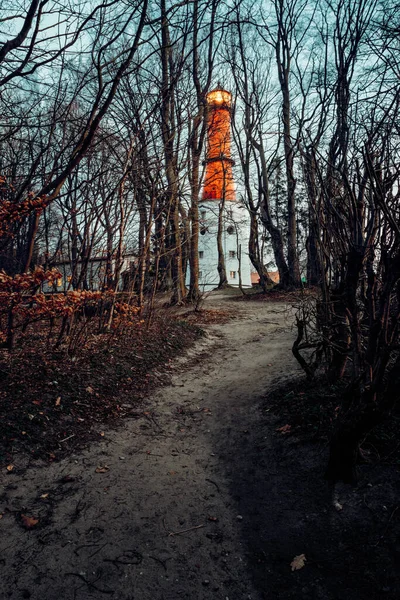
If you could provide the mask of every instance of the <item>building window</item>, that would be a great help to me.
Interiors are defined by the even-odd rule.
[[[229,258],[234,259],[236,256],[236,251],[231,251],[233,250],[229,251]]]
[[[230,271],[230,278],[232,279],[236,279],[236,271]]]
[[[231,225],[227,227],[227,233],[231,235],[232,234],[236,231],[235,230],[234,226]]]
[[[208,227],[202,226],[200,229],[200,233],[201,235],[205,235],[206,234],[208,229],[206,228]]]
[[[204,256],[204,251],[199,251],[199,257],[201,260]]]
[[[206,217],[206,211],[204,210],[202,210],[200,211],[201,219],[205,219]]]
[[[61,287],[62,285],[62,277],[58,277],[60,278],[57,278],[57,287]]]
[[[198,274],[199,278],[203,277],[202,276],[202,271],[199,271]]]
[[[227,208],[227,218],[229,219],[233,219],[233,211],[230,207],[228,210]]]

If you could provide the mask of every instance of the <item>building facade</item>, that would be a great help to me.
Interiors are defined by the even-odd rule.
[[[79,289],[84,289],[94,291],[103,290],[105,286],[108,262],[106,256],[95,256],[83,261],[79,259],[74,266],[70,260],[64,260],[55,262],[50,266],[57,269],[60,273],[60,277],[51,284],[44,282],[41,289],[45,293],[61,293],[74,290],[73,279],[79,283]],[[117,290],[122,292],[124,285],[124,275],[137,268],[137,256],[133,254],[128,254],[123,257],[121,266],[119,270],[120,274]],[[113,257],[110,267],[113,274],[116,269],[116,261]]]
[[[248,255],[248,238],[246,234],[248,226],[248,218],[246,209],[240,207],[235,200],[222,208],[222,232],[221,239],[225,265],[227,283],[237,288],[240,284],[244,287],[251,287],[251,267]],[[218,262],[219,258],[217,241],[219,212],[221,208],[220,203],[212,200],[204,200],[199,204],[200,225],[199,248],[199,284],[204,289],[212,289],[218,286],[220,279],[218,268]]]

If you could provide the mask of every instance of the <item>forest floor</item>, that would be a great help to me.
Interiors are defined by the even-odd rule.
[[[399,567],[400,558],[398,489],[400,478],[398,467],[389,454],[359,466],[359,486],[337,486],[334,492],[322,478],[328,450],[325,432],[319,430],[321,406],[335,404],[329,389],[324,397],[313,397],[291,353],[293,310],[284,302],[241,302],[227,294],[212,294],[206,301],[206,308],[235,318],[206,318],[205,334],[169,364],[169,378],[160,376],[157,389],[133,398],[130,410],[117,422],[98,424],[98,437],[50,460],[26,458],[21,448],[13,457],[13,469],[1,468],[0,517],[0,599],[69,600],[112,598],[119,600],[311,600],[394,600],[400,596]],[[313,406],[306,408],[303,399],[311,397]],[[98,391],[98,381],[89,385]]]

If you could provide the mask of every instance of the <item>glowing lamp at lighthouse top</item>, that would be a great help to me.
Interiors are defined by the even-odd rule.
[[[224,105],[231,106],[232,97],[231,93],[227,91],[220,88],[210,91],[207,95],[207,102],[209,105],[220,106]]]

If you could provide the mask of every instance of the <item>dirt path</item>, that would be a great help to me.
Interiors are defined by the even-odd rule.
[[[244,305],[227,301],[224,305],[238,312],[240,317],[224,325],[209,327],[207,337],[173,365],[172,385],[162,388],[142,406],[137,414],[116,430],[106,431],[103,441],[80,454],[45,468],[31,468],[22,476],[5,475],[5,492],[1,499],[1,578],[2,598],[73,599],[113,597],[123,600],[162,600],[216,598],[235,600],[263,598],[256,588],[248,562],[249,551],[243,533],[254,521],[253,506],[242,499],[244,473],[237,472],[242,447],[254,442],[251,434],[259,419],[258,397],[265,392],[272,379],[289,375],[297,370],[289,352],[292,335],[288,334],[285,306],[273,304]],[[24,530],[18,516],[21,512],[40,521],[30,530]],[[217,296],[208,301],[211,306],[221,304]],[[252,480],[256,474],[249,471],[246,475]],[[95,472],[98,466],[104,467],[104,472]]]
[[[112,598],[119,600],[278,600],[375,600],[396,598],[393,555],[400,550],[390,532],[397,514],[391,467],[382,465],[367,468],[356,493],[350,488],[339,498],[345,508],[340,513],[332,506],[328,488],[321,478],[327,449],[299,443],[295,436],[282,436],[274,430],[283,423],[270,414],[263,398],[273,383],[300,374],[290,351],[293,335],[284,305],[266,303],[239,303],[213,296],[208,301],[210,307],[235,309],[239,317],[224,325],[208,326],[208,335],[185,355],[171,364],[173,383],[160,389],[141,406],[132,406],[132,416],[116,429],[105,429],[102,441],[58,463],[29,469],[24,473],[1,474],[5,491],[0,495],[0,599],[73,600]],[[305,552],[308,562],[302,570],[291,572],[290,561]],[[39,520],[32,529],[25,529],[20,514]]]

